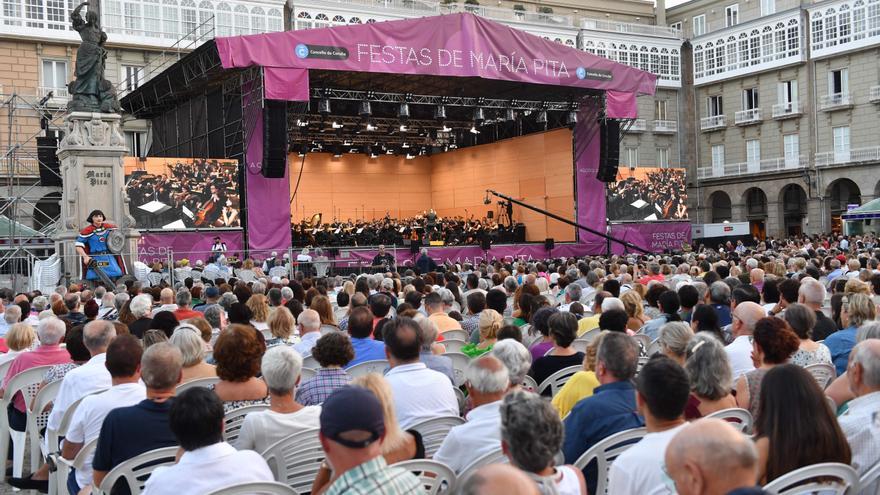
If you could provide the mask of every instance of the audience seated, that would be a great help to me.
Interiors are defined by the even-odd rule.
[[[266,349],[262,336],[252,327],[240,324],[233,324],[220,334],[214,347],[214,358],[217,364],[216,371],[220,381],[209,386],[223,402],[225,412],[245,406],[259,404],[269,404],[269,395],[266,383],[256,376],[260,373],[261,359]]]
[[[169,340],[169,342],[179,350],[183,358],[183,375],[182,382],[186,382],[194,379],[216,377],[217,375],[216,367],[205,362],[205,343],[196,327],[190,324],[183,324],[177,327]]]
[[[563,387],[557,393],[552,399],[552,404],[558,412],[560,418],[565,418],[576,404],[583,399],[592,395],[595,390],[600,384],[596,376],[596,356],[598,347],[604,337],[608,332],[603,330],[591,341],[587,348],[583,362],[584,371],[579,371],[570,377]]]
[[[404,468],[389,466],[382,454],[382,444],[386,434],[384,416],[381,403],[371,391],[361,387],[344,387],[337,390],[325,401],[320,418],[320,440],[329,464],[334,472],[329,485],[323,493],[327,495],[355,494],[398,495],[408,495],[422,489],[422,484],[416,476]],[[415,336],[416,332],[413,327],[410,332]],[[316,492],[318,487],[313,486],[312,493]]]
[[[765,491],[754,486],[758,470],[758,457],[753,441],[725,421],[712,418],[704,418],[684,426],[679,430],[668,444],[665,451],[665,467],[679,495],[704,495],[708,494],[731,495],[763,495]]]
[[[385,375],[392,389],[397,417],[401,427],[405,429],[417,423],[435,417],[458,414],[458,402],[453,391],[453,385],[445,375],[430,369],[419,360],[421,347],[418,324],[410,318],[400,317],[391,321],[384,330],[386,353],[391,368]]]
[[[491,355],[499,359],[508,370],[509,382],[509,390],[516,390],[521,388],[525,378],[531,366],[531,356],[528,350],[519,342],[512,339],[505,339],[498,342],[491,351]]]
[[[876,307],[872,300],[865,294],[854,293],[843,297],[841,309],[841,317],[842,329],[835,332],[826,338],[824,343],[829,349],[838,375],[845,373],[850,351],[855,344],[857,328],[864,323],[876,319]]]
[[[582,364],[585,355],[571,346],[572,342],[576,339],[578,322],[575,316],[568,312],[560,312],[550,317],[549,321],[550,335],[554,345],[548,354],[534,361],[528,374],[540,385],[543,381],[554,373],[565,368]],[[550,390],[545,390],[545,395],[549,396]]]
[[[880,408],[880,339],[867,339],[857,344],[850,354],[846,375],[850,390],[856,398],[849,402],[847,409],[838,419],[841,428],[848,441],[852,454],[852,464],[861,476],[880,461],[880,452],[877,448],[880,443],[880,430],[877,426],[877,412]],[[861,487],[862,493],[877,493],[879,483],[875,481],[870,487]]]
[[[560,495],[587,495],[586,484],[582,471],[570,465],[554,466],[554,459],[562,445],[563,433],[563,425],[554,408],[543,398],[533,393],[519,390],[506,394],[500,407],[501,435],[501,448],[512,464],[524,471],[536,482],[544,493],[554,493]]]
[[[508,370],[500,360],[491,355],[481,357],[471,361],[465,371],[467,391],[473,407],[467,415],[467,423],[452,428],[434,456],[434,460],[444,463],[458,473],[482,456],[498,448],[500,439],[500,412],[501,400],[507,392],[510,384]]]
[[[92,463],[93,471],[93,487],[98,487],[109,472],[114,468],[127,460],[148,451],[177,445],[177,441],[171,430],[169,420],[169,412],[174,399],[175,388],[181,382],[182,372],[182,357],[180,352],[174,345],[161,343],[152,346],[142,353],[140,375],[146,389],[146,398],[135,405],[115,408],[108,413],[101,427]],[[128,484],[120,480],[112,488],[112,493],[122,495],[130,494]]]
[[[507,464],[491,464],[478,469],[474,474],[463,481],[459,491],[460,495],[541,495],[535,483],[522,471]]]
[[[578,402],[566,419],[564,423],[566,433],[562,448],[566,463],[574,463],[581,455],[598,442],[611,435],[624,430],[644,426],[644,420],[637,412],[634,387],[630,381],[636,374],[638,355],[638,346],[632,338],[622,333],[612,332],[605,335],[597,351],[596,375],[600,385],[594,391],[593,395]],[[591,461],[584,470],[589,493],[596,493],[597,472],[596,463]]]
[[[303,406],[294,400],[296,387],[299,383],[302,366],[302,357],[288,346],[277,346],[267,350],[262,359],[261,368],[262,377],[269,391],[270,406],[267,410],[249,413],[243,421],[235,447],[240,450],[251,450],[262,452],[281,439],[304,430],[319,427],[320,406]]]
[[[418,323],[419,327],[421,345],[420,356],[420,361],[424,363],[428,368],[442,373],[448,377],[452,383],[455,383],[454,371],[452,361],[449,357],[434,353],[434,347],[438,334],[437,327],[435,321],[425,317],[418,313],[414,319]]]
[[[357,307],[352,310],[348,320],[348,331],[354,351],[354,358],[348,363],[347,367],[351,367],[366,361],[379,360],[386,359],[385,352],[385,347],[383,343],[372,338],[373,326],[372,314],[368,308],[364,307]]]
[[[62,457],[73,460],[86,443],[98,438],[105,418],[114,409],[138,404],[146,398],[146,388],[140,380],[141,372],[141,360],[143,349],[137,338],[130,335],[116,337],[108,346],[106,354],[106,365],[111,377],[111,387],[106,391],[85,397],[74,412],[63,443]],[[94,453],[87,457],[82,469],[71,469],[67,482],[69,493],[77,493],[81,490],[92,485],[92,460]]]
[[[354,352],[350,339],[344,334],[340,332],[326,334],[320,338],[312,349],[312,357],[316,359],[320,366],[315,376],[305,381],[297,388],[295,398],[296,402],[304,406],[319,405],[336,389],[347,385],[351,382],[351,377],[343,368],[354,358]]]
[[[146,483],[144,495],[162,495],[172,493],[176,495],[200,495],[232,485],[247,482],[274,481],[273,474],[266,462],[258,453],[246,450],[238,451],[223,440],[224,403],[213,391],[199,386],[185,391],[174,400],[169,413],[170,427],[183,452],[175,465],[157,467]]]
[[[705,416],[724,409],[737,407],[736,399],[731,392],[733,388],[732,371],[723,346],[717,338],[709,333],[699,333],[690,340],[686,351],[687,359],[685,365],[689,378],[691,392],[685,411],[685,419],[692,420]]]
[[[501,327],[503,322],[501,314],[492,309],[484,309],[480,314],[478,325],[479,342],[475,344],[469,343],[462,347],[460,352],[472,358],[482,355],[490,351],[497,340],[497,334]]]
[[[801,367],[793,364],[782,364],[767,371],[762,380],[760,391],[760,407],[754,423],[754,430],[759,458],[758,480],[762,485],[799,468],[819,463],[834,462],[849,464],[851,460],[851,450],[846,438],[815,379]]]
[[[732,368],[734,381],[739,379],[743,375],[755,369],[751,355],[753,350],[751,342],[756,323],[765,316],[764,309],[754,302],[745,302],[738,305],[732,314],[732,326],[731,330],[733,341],[725,348]]]
[[[788,304],[783,317],[800,340],[799,349],[791,356],[791,362],[803,366],[820,363],[832,364],[830,350],[824,344],[812,341],[812,333],[816,323],[816,316],[813,310],[802,304]]]
[[[779,318],[771,317],[761,318],[756,324],[753,336],[753,348],[752,357],[758,368],[747,373],[740,377],[736,384],[736,400],[738,407],[749,410],[753,417],[757,416],[760,404],[758,393],[761,389],[761,381],[768,370],[776,366],[787,362],[792,355],[798,350],[799,339],[790,329],[785,321]]]
[[[673,360],[665,356],[655,355],[643,367],[636,378],[636,400],[639,412],[644,418],[647,432],[643,438],[620,455],[611,466],[607,490],[610,495],[624,495],[633,494],[658,495],[667,492],[662,467],[663,457],[667,446],[672,439],[685,425],[684,412],[689,397],[689,384],[687,375],[683,368]]]

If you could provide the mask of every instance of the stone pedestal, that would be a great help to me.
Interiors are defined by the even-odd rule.
[[[87,226],[87,215],[97,208],[105,213],[107,221],[116,225],[126,234],[126,248],[122,256],[130,274],[137,255],[137,240],[141,237],[129,212],[128,198],[125,190],[124,157],[127,153],[125,139],[121,130],[121,115],[83,112],[73,112],[65,117],[66,130],[57,152],[63,184],[60,224],[56,241],[56,250],[64,261],[64,276],[69,281],[81,279],[80,263],[74,244],[80,230]]]

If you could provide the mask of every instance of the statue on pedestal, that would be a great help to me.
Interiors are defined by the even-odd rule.
[[[107,39],[106,33],[101,29],[99,16],[97,12],[91,9],[87,12],[84,20],[81,14],[82,7],[89,5],[89,2],[83,2],[76,7],[71,14],[72,27],[79,33],[82,41],[77,50],[75,65],[75,79],[69,83],[68,90],[71,98],[68,104],[68,111],[111,113],[117,113],[121,110],[113,84],[104,78],[107,52],[104,46]]]

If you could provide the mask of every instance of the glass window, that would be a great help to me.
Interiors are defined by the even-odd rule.
[[[59,60],[42,60],[42,87],[45,88],[45,92],[49,91],[53,91],[55,96],[59,96],[59,90],[63,90],[66,92],[68,70],[67,69],[67,61]]]
[[[850,147],[850,128],[847,126],[833,127],[833,145],[834,159],[835,163],[844,163],[849,161]]]
[[[738,4],[733,4],[725,8],[725,15],[726,27],[734,26],[738,24]]]
[[[776,9],[776,5],[775,0],[761,0],[761,12],[762,16],[770,15],[775,13]]]
[[[706,28],[706,24],[705,15],[694,16],[692,22],[693,34],[696,38],[696,36],[700,36],[706,33],[707,29]]]
[[[662,168],[669,168],[669,149],[665,147],[662,148],[657,148],[657,161],[656,166]]]
[[[178,24],[178,8],[176,0],[163,0],[162,16],[164,23],[164,29],[165,38],[173,39],[176,40],[180,38],[180,30]]]
[[[655,100],[655,120],[668,120],[668,111],[667,113],[668,105],[668,100]]]
[[[743,110],[753,110],[759,108],[758,97],[758,88],[751,88],[743,90]]]
[[[786,167],[793,167],[799,165],[799,138],[798,134],[787,134],[783,136],[784,158]]]
[[[707,116],[710,117],[720,116],[724,114],[723,107],[723,101],[722,96],[718,95],[719,96],[712,96],[708,97],[707,102]]]
[[[132,65],[122,65],[122,77],[124,89],[129,92],[135,90],[142,84],[144,73],[143,67]]]
[[[747,164],[750,169],[758,168],[760,163],[760,140],[753,139],[746,141],[746,148]]]
[[[725,157],[724,149],[724,145],[720,144],[712,146],[711,150],[712,154],[712,163],[713,167],[723,167],[724,163],[724,155]]]
[[[638,148],[634,147],[625,147],[625,156],[626,160],[625,165],[631,167],[638,167]]]

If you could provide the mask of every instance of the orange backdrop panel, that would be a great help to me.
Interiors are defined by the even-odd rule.
[[[499,215],[498,198],[491,198],[492,204],[484,205],[485,189],[491,189],[568,218],[574,218],[572,135],[568,128],[546,132],[411,160],[385,154],[374,160],[360,154],[347,154],[337,158],[328,153],[315,153],[306,155],[301,182],[291,207],[292,218],[296,222],[320,212],[324,220],[358,218],[405,217],[414,216],[432,207],[441,216],[472,216],[483,219],[490,210]],[[574,228],[518,206],[514,206],[514,219],[525,224],[527,241],[542,241],[548,236],[559,241],[574,241]],[[295,189],[302,159],[293,154],[290,158],[291,192]]]

